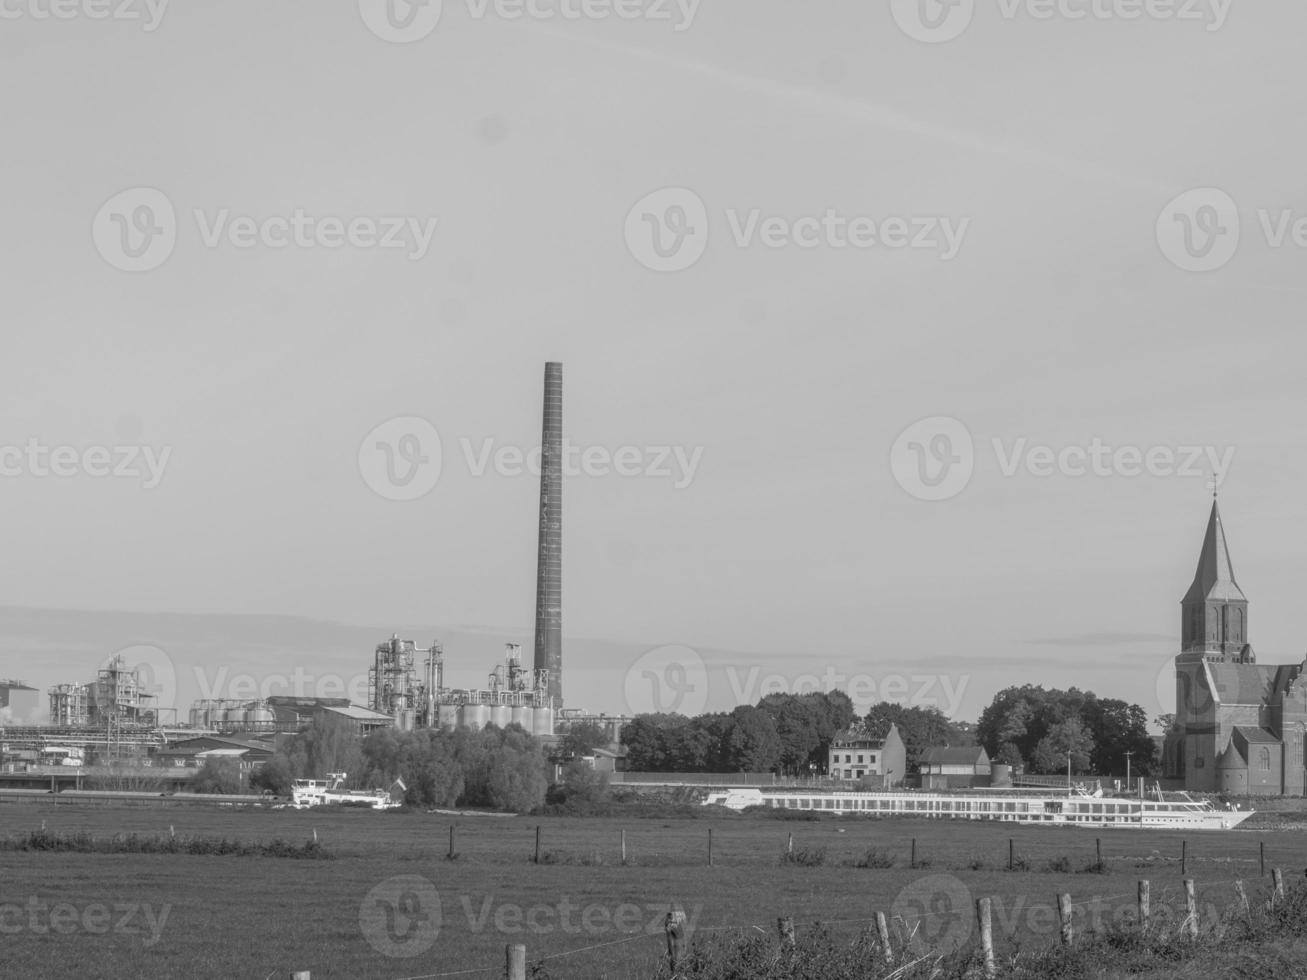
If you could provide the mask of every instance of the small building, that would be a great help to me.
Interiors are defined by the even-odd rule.
[[[183,740],[155,751],[149,759],[153,766],[167,769],[184,768],[200,768],[207,760],[228,758],[236,761],[242,772],[250,772],[261,767],[273,754],[273,746],[269,741],[205,735]]]
[[[842,780],[858,780],[871,777],[881,780],[884,786],[892,786],[903,781],[906,768],[906,748],[897,727],[892,724],[884,737],[877,737],[860,721],[836,734],[830,744],[828,772],[831,777]]]
[[[1280,794],[1280,774],[1283,764],[1283,742],[1266,730],[1250,726],[1234,726],[1226,749],[1217,762],[1218,779],[1222,794],[1233,796]]]
[[[924,749],[918,759],[921,788],[927,790],[964,788],[989,785],[991,773],[991,762],[985,749],[980,746],[936,747]]]

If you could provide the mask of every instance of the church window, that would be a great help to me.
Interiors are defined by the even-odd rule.
[[[1264,771],[1270,771],[1270,753],[1268,748],[1261,748],[1259,755],[1259,762],[1260,768]]]

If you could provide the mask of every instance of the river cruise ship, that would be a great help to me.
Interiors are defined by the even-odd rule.
[[[1194,799],[1183,793],[1171,794],[1175,799],[1130,797],[1109,796],[1078,791],[1069,795],[1048,791],[1005,790],[946,793],[920,792],[846,792],[796,789],[740,787],[709,791],[705,805],[719,805],[740,811],[753,806],[807,810],[868,817],[913,817],[964,820],[986,820],[1041,826],[1207,830],[1227,830],[1237,827],[1252,815],[1253,810],[1223,809],[1209,801]]]

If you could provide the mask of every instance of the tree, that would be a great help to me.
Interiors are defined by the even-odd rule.
[[[221,758],[209,758],[204,764],[191,782],[191,788],[194,793],[231,795],[240,793],[242,788],[242,777],[238,763],[231,759]]]
[[[591,755],[594,749],[607,747],[609,743],[607,731],[603,726],[592,722],[583,722],[571,725],[558,743],[558,758],[565,759]]]
[[[1066,771],[1069,753],[1072,775],[1091,772],[1091,758],[1095,748],[1092,735],[1078,718],[1072,717],[1053,726],[1048,733],[1037,745],[1032,762],[1037,772],[1052,774]]]
[[[774,723],[770,714],[762,709],[750,706],[740,706],[731,713],[733,723],[728,740],[731,768],[739,772],[763,772],[772,771],[779,768],[782,748]]]
[[[289,758],[280,752],[275,754],[250,775],[250,789],[258,791],[265,791],[274,795],[285,796],[290,794],[293,780],[293,774]]]

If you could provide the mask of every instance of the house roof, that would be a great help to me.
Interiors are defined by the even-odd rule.
[[[923,750],[917,759],[920,764],[943,765],[987,765],[990,761],[985,749],[980,746],[966,746],[962,747],[936,747]]]
[[[1239,752],[1233,740],[1232,739],[1225,751],[1221,755],[1218,760],[1217,765],[1217,769],[1240,769],[1248,767],[1246,761]]]
[[[832,746],[839,745],[844,743],[859,744],[874,747],[882,747],[889,737],[889,731],[883,736],[874,735],[862,721],[857,721],[847,728],[837,732],[832,738]],[[896,731],[896,726],[891,722],[890,731]]]
[[[1194,580],[1182,602],[1200,602],[1207,599],[1215,599],[1225,601],[1247,601],[1235,579],[1218,505],[1214,500]]]
[[[382,713],[354,704],[349,704],[343,707],[323,705],[321,710],[342,716],[352,720],[365,721],[373,721],[383,723],[388,723],[393,721],[390,715]]]

